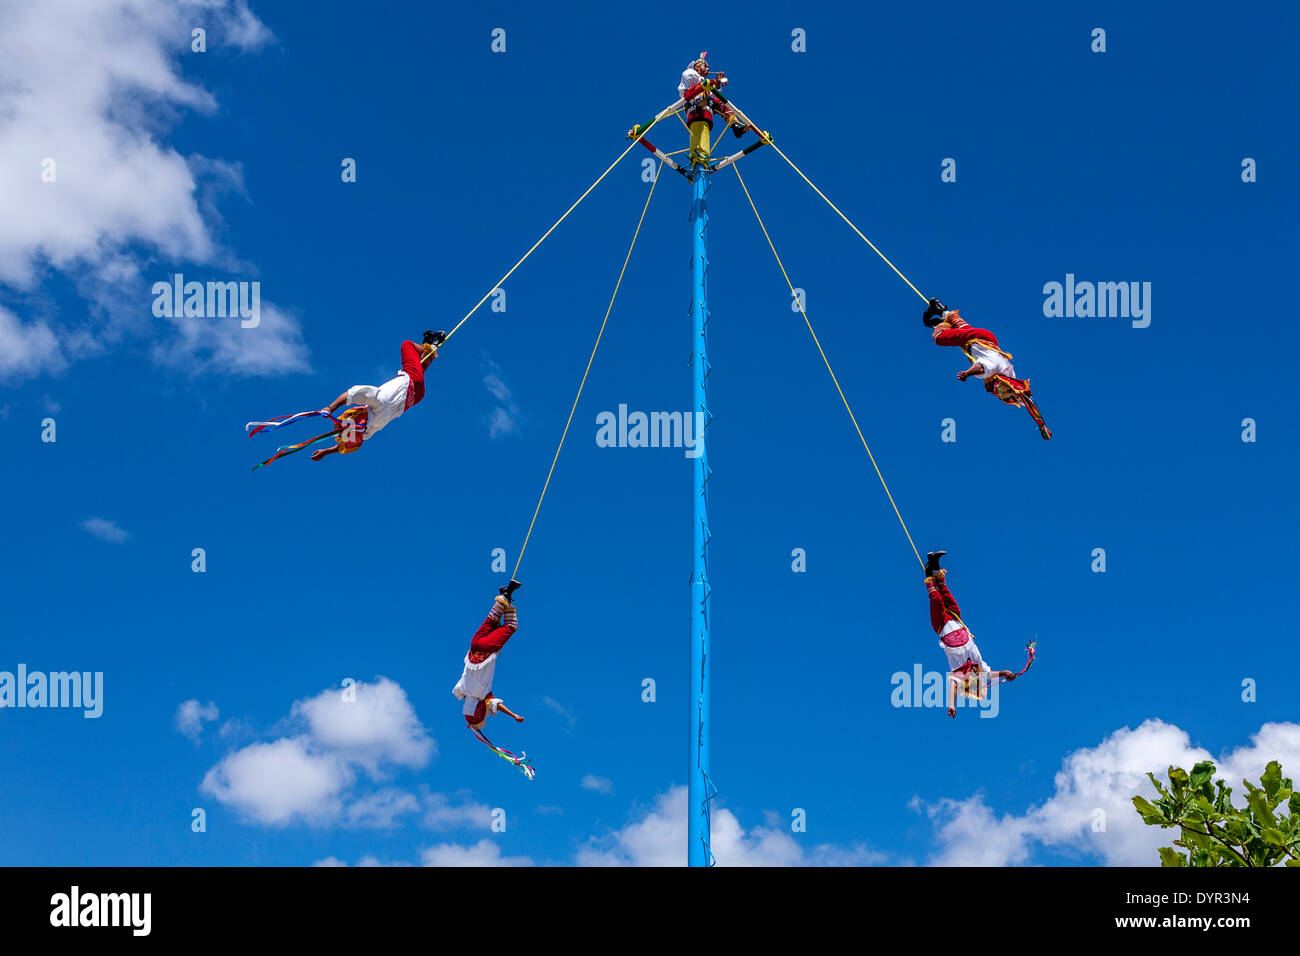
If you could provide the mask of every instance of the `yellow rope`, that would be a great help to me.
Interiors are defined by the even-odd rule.
[[[738,179],[782,273],[786,280],[794,300],[818,349],[838,392],[897,517],[918,561],[924,569],[925,562],[921,557],[898,507],[859,425],[848,401],[798,296],[772,240],[737,167],[733,164]]]
[[[572,406],[559,443],[531,521],[511,576],[515,579],[545,497],[582,394],[616,298],[656,187],[659,176],[664,164],[661,160],[658,167],[621,270]]]
[[[831,207],[870,247],[919,297],[928,302],[927,297],[894,265],[892,261],[881,252],[839,209],[776,145],[770,137],[763,137],[768,145],[772,146],[800,177],[824,199]],[[961,351],[972,364],[974,360],[968,349],[963,346]]]
[[[887,496],[918,562],[924,570],[925,565],[894,499],[869,447],[816,334],[798,298],[794,293],[794,287],[784,267],[738,169],[732,164],[738,179],[791,291],[793,297],[828,370]],[[776,145],[769,136],[763,136],[768,145],[772,146],[786,161],[885,262],[923,300],[929,301],[897,268],[808,178]],[[953,618],[974,638],[973,632],[960,617],[954,614]]]
[[[464,324],[510,276],[595,188],[641,140],[645,135],[658,121],[657,118],[643,130],[622,153],[543,235],[447,334],[446,339],[450,339]]]
[[[836,205],[830,200],[776,144],[771,136],[767,135],[732,104],[741,118],[752,125],[759,137],[775,150],[790,166],[859,236],[921,299],[928,302],[927,298],[894,264],[880,249],[876,247]]]

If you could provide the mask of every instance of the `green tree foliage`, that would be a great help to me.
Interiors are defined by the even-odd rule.
[[[1145,823],[1163,828],[1180,827],[1180,834],[1171,847],[1159,848],[1162,867],[1202,866],[1273,866],[1285,860],[1286,866],[1300,866],[1300,794],[1295,794],[1291,778],[1283,778],[1279,762],[1269,762],[1258,787],[1246,780],[1246,806],[1239,810],[1231,801],[1232,790],[1221,780],[1212,781],[1217,769],[1212,761],[1195,764],[1190,774],[1181,768],[1169,766],[1167,786],[1148,773],[1160,799],[1153,803],[1138,795],[1133,798],[1134,807]]]

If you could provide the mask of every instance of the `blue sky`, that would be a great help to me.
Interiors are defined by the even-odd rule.
[[[1287,567],[1296,521],[1289,309],[1297,239],[1290,67],[1266,39],[1295,32],[1295,12],[1259,11],[1240,19],[1109,3],[998,8],[751,4],[695,31],[664,12],[604,5],[366,8],[332,3],[184,6],[110,3],[93,15],[19,4],[9,19],[0,139],[7,239],[0,243],[0,417],[7,499],[0,669],[103,671],[104,714],[0,709],[0,861],[17,864],[309,864],[315,862],[670,862],[684,808],[691,464],[680,449],[597,448],[595,415],[604,410],[685,411],[690,401],[688,186],[670,173],[661,180],[521,570],[520,631],[499,662],[496,692],[529,721],[488,729],[501,745],[533,755],[539,774],[530,784],[470,738],[451,693],[466,644],[504,577],[490,570],[494,547],[515,558],[647,191],[636,149],[506,284],[506,311],[476,313],[431,368],[426,399],[358,454],[314,464],[301,455],[249,472],[278,442],[244,437],[243,422],[325,404],[347,386],[392,375],[401,339],[454,325],[625,146],[624,130],[673,100],[680,69],[701,48],[731,77],[730,95],[919,287],[999,334],[1057,436],[1043,443],[1026,416],[955,380],[960,357],[934,347],[919,320],[922,303],[770,149],[740,167],[920,549],[948,548],[951,584],[989,662],[1018,669],[1035,635],[1041,662],[1002,697],[996,720],[891,705],[891,674],[941,668],[915,561],[731,170],[711,187],[713,754],[730,862],[1026,862],[1154,862],[1153,844],[1125,805],[1146,771],[1207,752],[1245,774],[1273,757],[1300,770],[1300,733],[1276,635],[1300,610]],[[261,281],[265,324],[154,318],[150,286],[179,272],[200,280]],[[1066,278],[1151,283],[1151,320],[1045,317],[1043,286]],[[363,682],[367,707],[339,718],[331,703],[345,677]],[[177,709],[190,699],[217,711],[190,736],[178,731]],[[85,66],[72,77],[39,66],[53,51]],[[651,135],[666,150],[685,145],[676,120]],[[322,776],[311,795],[277,753]],[[208,52],[189,52],[189,28],[208,23]],[[340,182],[342,158],[357,159],[357,183]],[[59,160],[57,182],[40,181],[45,156]],[[1088,826],[1096,807],[1111,814],[1105,834]],[[807,811],[807,833],[789,832],[794,808]],[[191,549],[206,549],[207,572],[191,572]],[[1093,28],[1106,29],[1107,52],[1090,52]],[[504,834],[486,825],[491,809],[506,810]],[[806,549],[807,572],[791,572],[792,549]],[[957,182],[940,182],[945,157],[957,160]]]

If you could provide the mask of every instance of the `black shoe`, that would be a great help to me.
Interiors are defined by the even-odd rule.
[[[940,560],[948,552],[941,550],[928,553],[925,565],[925,575],[928,577],[933,575],[936,571],[940,570]]]
[[[923,314],[923,323],[928,327],[932,327],[938,324],[943,312],[946,311],[943,305],[936,298],[930,298],[927,308]]]
[[[444,343],[447,337],[447,333],[443,331],[439,331],[425,330],[423,340],[424,344],[429,344],[438,347]]]
[[[512,596],[514,591],[521,587],[521,583],[512,579],[508,585],[499,588],[499,593],[507,599],[507,601],[512,601]]]
[[[732,133],[738,138],[742,138],[749,128],[747,124],[732,124]]]

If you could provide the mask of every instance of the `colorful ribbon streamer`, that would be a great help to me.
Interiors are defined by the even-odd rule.
[[[269,458],[253,467],[253,471],[265,466],[282,457],[298,452],[313,444],[331,438],[346,427],[350,426],[361,432],[366,426],[344,421],[341,417],[323,409],[288,414],[264,422],[248,422],[245,427],[250,437],[262,431],[271,431],[307,418],[320,417],[329,419],[335,427],[330,431],[296,444],[282,446]],[[354,405],[341,409],[344,413],[364,406]]]
[[[262,422],[248,422],[245,427],[250,437],[264,430],[274,430],[310,417],[322,417],[327,418],[333,422],[338,430],[345,426],[341,418],[324,409],[319,409],[285,415]],[[346,411],[358,406],[353,405],[342,410]]]
[[[1029,670],[1036,657],[1036,641],[1031,641],[1026,644],[1027,657],[1027,661],[1023,669],[1014,676],[1020,677]],[[994,682],[999,683],[1006,682],[1001,677]]]
[[[530,780],[534,778],[536,770],[531,766],[531,758],[527,757],[526,752],[516,755],[509,751],[494,745],[478,728],[470,727],[476,737],[500,757],[513,765]]]

